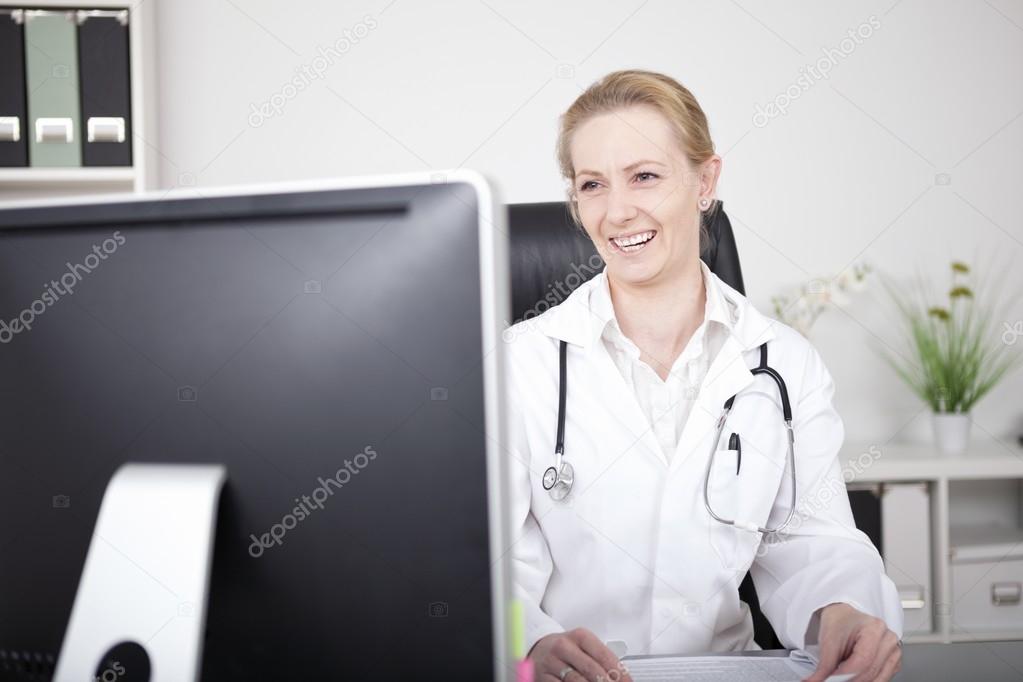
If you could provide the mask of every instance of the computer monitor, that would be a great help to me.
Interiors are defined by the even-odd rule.
[[[217,517],[201,679],[504,679],[510,669],[504,628],[509,579],[502,489],[499,325],[509,317],[503,219],[487,182],[473,172],[455,172],[164,193],[101,199],[24,203],[0,209],[0,614],[0,666],[47,668],[60,649],[107,482],[124,463],[222,463],[228,472]],[[151,626],[150,644],[201,613],[181,598],[163,565],[136,562],[128,545],[113,552],[147,577],[157,602],[138,606]]]

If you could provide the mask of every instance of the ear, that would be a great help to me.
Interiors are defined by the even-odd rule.
[[[719,155],[715,154],[700,165],[700,197],[705,197],[713,201],[716,197],[716,187],[722,168],[723,161]]]

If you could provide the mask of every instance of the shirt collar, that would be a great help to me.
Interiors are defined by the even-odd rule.
[[[593,321],[591,328],[592,336],[591,340],[595,341],[603,335],[610,325],[619,336],[621,332],[613,306],[605,267],[595,278],[594,286],[591,290],[589,305]],[[733,330],[734,323],[730,313],[730,305],[720,288],[717,279],[703,260],[698,258],[706,292],[706,302],[704,312],[704,318],[708,323],[712,321],[722,325],[729,331]]]

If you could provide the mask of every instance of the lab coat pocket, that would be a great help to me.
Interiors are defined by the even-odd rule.
[[[755,451],[742,454],[741,461],[737,450],[718,450],[711,468],[708,486],[708,502],[715,515],[732,524],[711,519],[710,542],[723,567],[731,571],[746,571],[751,563],[762,538],[758,528],[767,524],[781,473],[774,462]]]
[[[707,503],[714,515],[725,520],[734,520],[740,493],[739,478],[737,470],[739,452],[735,450],[722,449],[716,451],[710,467],[706,489]],[[714,519],[712,515],[709,520],[709,543],[721,564],[722,568],[729,571],[734,570],[737,563],[741,532],[733,526]]]

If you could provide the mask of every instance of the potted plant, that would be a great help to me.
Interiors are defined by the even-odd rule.
[[[880,352],[914,393],[930,406],[936,446],[944,454],[959,454],[966,450],[969,438],[972,408],[986,394],[1020,361],[1021,357],[1004,338],[991,310],[978,300],[969,283],[970,267],[963,262],[953,261],[951,265],[951,282],[944,301],[937,302],[927,286],[918,286],[914,296],[905,297],[891,282],[886,281],[885,286],[902,315],[908,348],[904,356],[883,348]]]

